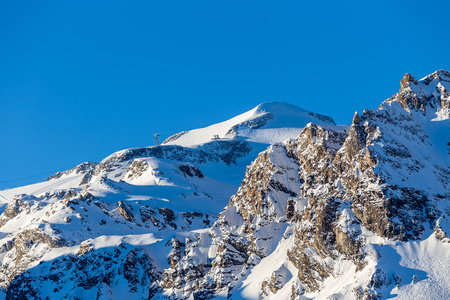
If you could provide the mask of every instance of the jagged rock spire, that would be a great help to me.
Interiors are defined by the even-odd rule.
[[[412,83],[416,85],[418,84],[418,82],[410,73],[406,73],[403,77],[403,78],[400,83],[402,89],[407,87]]]
[[[352,123],[352,125],[360,125],[361,120],[357,111],[356,111],[353,118]]]

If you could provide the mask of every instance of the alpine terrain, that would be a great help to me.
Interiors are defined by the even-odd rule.
[[[450,299],[450,71],[439,70],[418,81],[409,73],[402,78],[400,91],[374,109],[354,114],[351,125],[336,125],[332,118],[281,102],[267,102],[229,120],[204,128],[181,132],[170,137],[158,146],[127,149],[112,154],[98,163],[86,162],[64,172],[59,172],[44,182],[0,192],[0,299],[348,299]]]

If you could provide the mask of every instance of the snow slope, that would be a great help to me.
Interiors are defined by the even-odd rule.
[[[307,111],[294,105],[282,102],[267,102],[259,105],[251,110],[237,116],[226,121],[203,128],[183,132],[170,137],[163,142],[163,144],[170,145],[180,145],[186,147],[195,147],[209,142],[215,138],[224,139],[233,139],[239,137],[246,139],[248,141],[257,143],[270,144],[283,141],[290,138],[295,138],[306,125],[311,122],[321,124],[335,124],[332,118],[315,113]]]

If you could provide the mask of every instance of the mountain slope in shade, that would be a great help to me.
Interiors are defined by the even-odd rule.
[[[331,119],[284,103],[264,103],[252,110],[222,123],[173,135],[160,146],[128,149],[114,153],[98,164],[86,163],[51,177],[48,182],[0,192],[7,204],[0,218],[0,284],[6,298],[62,299],[302,299],[447,299],[450,292],[450,189],[449,185],[450,173],[450,72],[439,70],[418,81],[408,74],[402,79],[400,92],[381,104],[377,110],[365,110],[361,116],[355,112],[351,126],[335,126]]]

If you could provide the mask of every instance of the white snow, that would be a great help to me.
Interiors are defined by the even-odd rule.
[[[450,293],[450,243],[443,243],[436,239],[434,234],[422,241],[403,243],[393,246],[393,247],[401,257],[399,265],[406,268],[423,272],[425,278],[416,282],[410,281],[391,292],[395,299],[403,300],[404,299],[449,299]]]
[[[303,109],[291,104],[280,102],[267,102],[257,106],[251,110],[237,116],[226,121],[203,128],[191,130],[185,133],[176,139],[165,143],[168,145],[180,145],[186,147],[195,147],[212,141],[216,135],[221,139],[234,139],[236,135],[228,132],[235,126],[239,125],[237,132],[237,136],[247,139],[252,142],[267,144],[272,144],[277,142],[281,142],[287,139],[297,137],[301,130],[310,122],[318,123],[333,124],[328,121],[322,120]],[[261,128],[251,128],[242,124],[259,118],[271,113],[274,117],[268,120]]]

